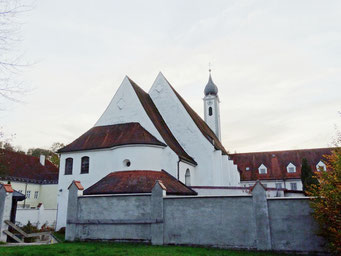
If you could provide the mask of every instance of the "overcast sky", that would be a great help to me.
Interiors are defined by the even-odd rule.
[[[335,126],[341,127],[341,69],[341,1],[225,1],[159,1],[133,1],[37,0],[32,11],[22,16],[22,41],[20,48],[26,60],[34,64],[24,69],[21,75],[24,85],[31,90],[23,97],[24,103],[10,103],[0,99],[5,109],[0,112],[1,125],[6,134],[16,134],[12,144],[20,145],[25,149],[32,147],[48,147],[54,142],[69,143],[93,126],[105,109],[126,74],[144,89],[148,91],[160,70],[175,88],[198,113],[203,116],[203,91],[208,79],[208,62],[213,64],[212,76],[219,89],[223,145],[231,152],[241,152],[323,147],[329,146],[335,133]]]

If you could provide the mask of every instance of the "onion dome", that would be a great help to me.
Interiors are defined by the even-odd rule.
[[[212,80],[211,75],[211,71],[210,69],[209,79],[207,84],[204,90],[204,92],[205,96],[212,95],[217,95],[218,93],[218,88],[214,83]]]

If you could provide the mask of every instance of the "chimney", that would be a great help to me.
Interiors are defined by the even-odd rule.
[[[46,159],[45,155],[40,155],[40,164],[44,166],[45,166],[45,157]]]

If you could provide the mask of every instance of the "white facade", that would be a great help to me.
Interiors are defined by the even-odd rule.
[[[303,185],[301,179],[288,179],[284,180],[280,179],[278,180],[261,180],[261,183],[268,188],[276,188],[301,191],[303,190]],[[241,181],[241,185],[245,187],[251,187],[257,182],[255,181]]]
[[[26,200],[18,202],[18,208],[36,208],[40,202],[42,203],[46,209],[57,209],[57,198],[58,184],[40,184],[14,181],[10,181],[13,189],[25,195],[26,195]],[[6,184],[9,181],[1,181]]]
[[[221,140],[221,133],[220,116],[220,112],[219,103],[220,105],[219,97],[216,95],[208,95],[204,97],[204,119],[205,121],[220,140]]]
[[[236,166],[229,160],[227,155],[223,155],[221,150],[216,150],[210,141],[206,138],[205,138],[172,89],[165,77],[160,72],[150,89],[149,94],[171,131],[181,145],[189,155],[193,157],[198,164],[194,169],[193,178],[191,181],[192,186],[205,186],[238,185],[240,180],[239,173]]]

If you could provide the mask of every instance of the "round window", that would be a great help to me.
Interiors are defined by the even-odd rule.
[[[128,167],[132,164],[131,163],[129,159],[125,159],[123,162],[124,166]]]

